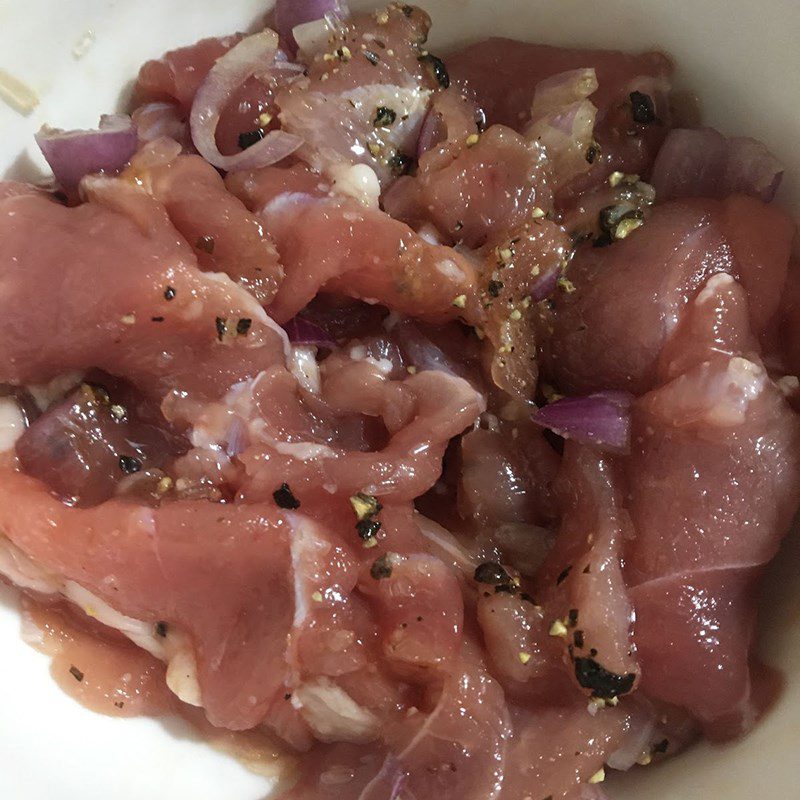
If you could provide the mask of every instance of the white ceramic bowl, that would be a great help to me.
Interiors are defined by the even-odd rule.
[[[659,47],[676,57],[679,84],[694,88],[702,97],[706,120],[726,132],[761,137],[788,166],[779,200],[800,211],[800,130],[796,104],[800,94],[800,5],[794,0],[602,0],[419,0],[434,16],[433,47],[497,34],[554,44],[634,49]],[[114,720],[89,713],[62,694],[49,677],[47,659],[21,643],[15,593],[0,586],[0,797],[10,800],[161,800],[259,800],[271,784],[201,743],[185,725],[144,719]],[[42,104],[27,118],[0,104],[0,174],[25,179],[37,178],[44,166],[31,139],[44,121],[60,127],[92,126],[99,115],[122,104],[141,61],[204,36],[248,28],[264,12],[265,0],[40,0],[0,0],[0,66],[36,88]],[[763,613],[762,656],[787,674],[787,687],[776,709],[743,741],[723,747],[702,745],[662,766],[636,770],[608,788],[615,800],[791,800],[800,797],[800,670],[800,580],[795,573],[800,560],[800,542],[796,536],[785,548],[767,581]],[[73,50],[88,45],[85,54],[77,59]]]

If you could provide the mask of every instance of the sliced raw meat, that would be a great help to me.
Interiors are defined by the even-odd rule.
[[[242,203],[229,193],[217,171],[198,156],[159,152],[156,145],[139,152],[121,179],[135,178],[143,182],[150,194],[162,203],[173,225],[191,246],[200,266],[204,271],[223,272],[248,291],[262,305],[266,305],[274,298],[284,274],[275,247],[257,219],[249,213]]]
[[[534,209],[549,211],[552,207],[552,196],[545,174],[545,158],[541,148],[504,126],[492,126],[472,144],[465,139],[460,144],[460,152],[455,153],[446,145],[423,156],[416,177],[402,177],[393,185],[384,198],[384,207],[393,217],[404,220],[416,228],[428,221],[451,242],[463,242],[467,247],[476,248],[486,243],[497,244],[509,231],[515,231],[531,221]]]
[[[34,186],[26,183],[14,181],[0,181],[0,201],[12,197],[24,195],[34,195],[46,198],[51,196]]]
[[[612,51],[566,49],[526,43],[503,38],[490,38],[449,55],[446,60],[453,81],[473,94],[486,112],[489,122],[503,124],[518,129],[528,121],[537,85],[546,78],[575,69],[594,68],[599,88],[591,96],[592,102],[603,112],[615,103],[625,99],[625,92],[631,81],[640,76],[668,77],[673,69],[670,60],[659,52],[634,55]]]
[[[177,387],[203,395],[218,395],[234,383],[284,359],[282,338],[253,298],[224,275],[199,273],[193,253],[174,232],[162,207],[136,189],[123,191],[114,179],[95,179],[91,191],[117,210],[94,201],[71,209],[33,195],[5,199],[0,207],[0,232],[4,245],[0,260],[0,278],[3,284],[0,312],[8,323],[0,348],[1,380],[12,383],[43,382],[72,369],[99,368],[130,381],[156,400]],[[250,320],[246,335],[234,335],[240,320]]]
[[[291,166],[283,167],[271,166],[252,171],[244,170],[228,174],[225,179],[227,189],[242,200],[251,211],[258,214],[275,199],[284,196],[328,197],[332,184],[300,162]]]
[[[597,109],[593,142],[586,148],[585,157],[591,168],[559,189],[558,206],[572,207],[586,189],[602,183],[612,170],[647,175],[670,124],[669,94],[672,65],[666,56],[654,52],[635,55],[613,51],[579,50],[524,43],[502,38],[492,38],[469,46],[448,56],[447,61],[454,84],[476,101],[485,112],[489,124],[500,123],[521,131],[529,125],[537,87],[544,82],[577,70],[594,69],[598,87],[587,100]],[[572,110],[573,115],[579,111],[587,122],[590,110],[585,101],[578,100]],[[561,122],[569,125],[571,134],[578,132],[567,114]]]
[[[161,59],[148,61],[140,69],[135,90],[135,95],[138,102],[156,101],[178,101],[184,113],[188,113],[197,90],[215,61],[241,40],[242,34],[236,34],[228,37],[203,39],[192,45],[167,52]]]
[[[531,598],[509,593],[505,591],[495,591],[495,587],[480,585],[477,606],[477,616],[492,671],[500,680],[507,693],[513,697],[528,694],[546,695],[558,687],[571,691],[558,659],[558,646],[548,634],[549,626],[543,609],[535,604]]]
[[[204,502],[174,502],[155,509],[113,500],[92,509],[70,509],[47,494],[35,480],[4,469],[0,486],[0,526],[10,539],[43,566],[83,586],[129,616],[155,624],[160,621],[189,633],[193,641],[201,700],[212,723],[234,729],[250,728],[259,723],[282,680],[285,638],[291,623],[293,601],[289,565],[290,527],[276,509],[262,506],[225,506]],[[202,532],[202,547],[198,546],[198,533]]]
[[[632,534],[630,519],[621,505],[622,498],[613,464],[592,449],[568,442],[560,476],[561,506],[565,509],[562,525],[552,551],[539,576],[537,593],[553,621],[552,633],[563,641],[564,655],[579,685],[593,697],[608,700],[630,693],[634,688],[639,672],[631,636],[634,612],[628,597],[622,571],[622,548]]]
[[[498,421],[496,427],[488,429],[480,428],[465,434],[461,440],[461,476],[459,488],[459,507],[463,516],[489,526],[495,526],[505,522],[545,523],[556,519],[556,507],[553,486],[559,463],[559,457],[536,427],[525,421],[517,423]]]
[[[626,545],[626,575],[637,614],[635,640],[642,667],[642,690],[650,696],[687,708],[703,725],[707,734],[719,737],[735,735],[750,726],[759,710],[747,660],[754,632],[755,586],[767,562],[774,556],[800,500],[800,424],[760,363],[730,352],[737,338],[723,339],[722,318],[743,319],[744,292],[732,281],[711,280],[689,308],[694,321],[678,334],[707,344],[706,360],[686,363],[685,371],[641,399],[634,407],[633,450],[627,469],[631,495],[629,509],[637,536]],[[754,504],[753,497],[769,499]]]
[[[512,231],[494,248],[485,248],[481,300],[487,316],[483,328],[490,346],[487,350],[488,370],[495,384],[516,399],[530,405],[533,400],[539,372],[537,349],[542,329],[542,307],[540,302],[555,291],[571,250],[569,239],[562,228],[549,220],[537,219],[520,230]]]
[[[597,777],[607,758],[623,741],[629,727],[629,719],[621,704],[619,708],[604,708],[593,716],[587,712],[585,700],[555,701],[527,710],[517,710],[512,715],[514,733],[507,750],[507,767],[502,796],[503,800],[523,800],[528,797],[552,796],[554,800],[576,800],[583,797],[581,791],[594,788],[590,780]]]
[[[382,643],[384,655],[400,673],[406,676],[420,675],[429,681],[433,671],[450,671],[458,660],[463,629],[463,605],[458,580],[452,571],[440,559],[415,554],[407,557],[386,556],[388,575],[376,581],[371,578],[366,580],[376,597],[376,611],[383,627]],[[393,547],[391,535],[386,542],[387,547]]]
[[[276,320],[283,322],[294,316],[320,291],[334,292],[388,306],[394,311],[438,322],[459,318],[480,319],[481,313],[477,300],[475,267],[466,257],[446,247],[429,244],[405,225],[380,212],[366,209],[353,201],[323,201],[295,195],[284,195],[275,199],[259,213],[265,227],[276,243],[286,277],[269,311]]]
[[[736,196],[722,202],[711,200],[683,200],[656,207],[641,227],[624,240],[603,248],[582,247],[577,253],[567,273],[574,290],[556,293],[552,336],[545,354],[548,370],[561,392],[578,395],[611,388],[642,394],[654,385],[660,353],[680,322],[686,305],[709,276],[724,271],[739,279],[746,290],[753,330],[762,334],[777,309],[785,276],[794,227],[787,215],[751,198]]]
[[[163,474],[159,469],[175,454],[176,437],[169,437],[160,428],[141,419],[134,404],[123,403],[125,398],[100,386],[84,383],[64,400],[53,406],[26,428],[16,443],[16,453],[23,471],[45,483],[67,505],[94,505],[110,498],[127,476],[138,482],[150,470],[156,483]]]
[[[359,800],[382,800],[400,791],[417,798],[434,794],[446,800],[494,800],[500,796],[504,777],[506,748],[511,729],[502,690],[480,664],[465,660],[461,668],[455,670],[446,678],[438,701],[430,712],[413,715],[390,733],[390,750],[380,771],[360,794]]]
[[[251,387],[256,416],[249,424],[251,447],[239,456],[247,474],[242,490],[246,499],[269,496],[284,481],[295,487],[299,497],[324,491],[351,494],[361,491],[374,495],[411,499],[423,493],[433,485],[441,472],[440,459],[449,440],[471,425],[484,408],[484,399],[463,379],[440,372],[425,371],[400,381],[390,381],[379,367],[366,361],[354,361],[323,374],[321,397],[299,401],[297,383],[287,374],[266,374]],[[348,440],[340,422],[355,414],[381,418],[388,437],[383,445],[378,441]]]

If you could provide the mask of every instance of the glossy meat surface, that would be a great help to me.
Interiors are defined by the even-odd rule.
[[[768,704],[770,685],[753,657],[758,585],[800,503],[800,430],[796,374],[800,368],[800,276],[792,252],[795,224],[772,200],[782,169],[762,144],[679,126],[670,87],[671,63],[665,56],[556,48],[492,38],[440,57],[426,48],[430,19],[422,8],[395,4],[375,12],[334,15],[298,33],[298,55],[285,41],[220,96],[216,142],[222,154],[244,153],[274,132],[297,134],[303,143],[285,159],[263,158],[226,174],[197,155],[188,122],[196,96],[207,93],[209,72],[245,35],[200,41],[141,67],[132,110],[140,141],[136,154],[117,171],[86,176],[70,197],[18,183],[0,184],[0,575],[29,594],[29,619],[43,619],[56,665],[81,658],[80,698],[111,714],[160,713],[191,706],[214,727],[278,741],[297,767],[284,786],[290,800],[601,800],[606,777],[679,751],[699,735],[722,740],[748,731]],[[127,662],[137,697],[121,686]],[[708,148],[684,160],[687,140]]]

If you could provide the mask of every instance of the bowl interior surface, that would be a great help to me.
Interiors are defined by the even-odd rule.
[[[603,47],[630,50],[660,48],[676,58],[678,86],[695,90],[702,100],[705,121],[729,133],[761,138],[788,167],[778,201],[800,212],[800,132],[795,103],[800,94],[800,8],[795,0],[774,0],[758,5],[745,0],[609,0],[598,3],[567,0],[420,0],[434,18],[432,50],[496,34],[557,45]],[[90,713],[63,695],[48,675],[48,659],[21,642],[15,593],[0,584],[0,704],[5,722],[0,727],[0,795],[27,800],[93,800],[171,797],[175,800],[256,800],[266,794],[273,780],[245,770],[239,763],[205,745],[182,722],[141,719],[115,720]],[[123,106],[140,63],[170,48],[257,25],[268,5],[262,0],[230,0],[220,3],[179,0],[69,0],[0,0],[0,68],[25,81],[40,94],[41,104],[26,118],[0,103],[0,176],[34,180],[47,173],[32,136],[43,123],[65,128],[94,126],[99,115]],[[776,706],[751,736],[726,747],[703,744],[659,767],[640,768],[606,785],[613,800],[750,800],[754,797],[782,800],[799,796],[800,764],[795,752],[800,726],[800,628],[800,586],[795,565],[800,564],[800,536],[792,534],[766,579],[761,619],[761,656],[784,672],[787,687]],[[375,7],[359,0],[355,7]]]

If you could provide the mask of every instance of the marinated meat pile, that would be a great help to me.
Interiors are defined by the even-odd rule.
[[[663,55],[560,49],[493,38],[445,55],[427,51],[428,15],[401,3],[363,15],[328,1],[324,20],[279,1],[270,30],[198,42],[141,67],[131,118],[106,118],[98,131],[39,134],[59,184],[53,192],[13,182],[0,185],[0,572],[36,603],[88,619],[94,635],[153,692],[162,684],[220,728],[265,731],[298,756],[291,800],[597,800],[609,774],[673,754],[700,735],[723,740],[747,731],[774,696],[774,678],[753,658],[756,589],[800,502],[800,424],[795,413],[800,365],[800,267],[791,255],[796,224],[772,203],[782,169],[761,143],[705,129],[670,90],[671,62]],[[69,680],[88,682],[102,666],[86,657]],[[112,691],[105,712],[127,713]]]

